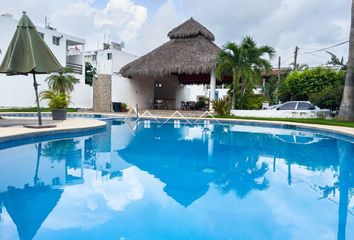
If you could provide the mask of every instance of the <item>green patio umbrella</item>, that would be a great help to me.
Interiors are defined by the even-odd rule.
[[[41,114],[39,105],[38,88],[38,84],[36,80],[36,74],[45,74],[62,71],[62,67],[40,35],[31,21],[24,11],[23,14],[17,26],[16,31],[8,48],[5,56],[0,66],[0,73],[5,73],[8,75],[22,75],[33,74],[33,85],[35,90],[38,116],[38,123],[41,127],[42,123]]]

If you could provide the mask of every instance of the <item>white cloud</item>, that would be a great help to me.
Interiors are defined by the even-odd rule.
[[[348,39],[350,24],[350,6],[351,2],[346,0],[324,0],[320,1],[316,0],[269,0],[265,1],[255,0],[219,0],[206,4],[201,0],[184,0],[180,4],[182,11],[193,16],[212,31],[216,36],[216,40],[217,44],[221,45],[227,41],[234,41],[238,42],[244,35],[251,35],[256,40],[258,44],[266,44],[274,47],[279,55],[284,59],[292,55],[295,47],[316,49],[328,46]],[[325,63],[326,59],[310,55],[305,55],[299,54],[299,60],[304,63],[312,64]],[[347,45],[332,50],[339,56],[347,57],[348,49]],[[330,57],[325,53],[319,53],[325,57]]]
[[[43,25],[45,15],[49,17],[51,24],[59,30],[86,39],[87,44],[86,49],[96,49],[98,43],[102,42],[104,38],[116,41],[126,41],[126,51],[139,55],[145,54],[168,40],[167,35],[168,31],[192,16],[213,32],[216,38],[216,42],[220,47],[227,41],[240,41],[243,36],[252,35],[258,44],[273,46],[283,59],[290,57],[293,53],[295,46],[305,49],[316,49],[347,40],[349,35],[351,1],[345,0],[297,0],[220,0],[216,1],[194,0],[179,0],[143,1],[146,6],[139,4],[132,0],[110,0],[100,9],[93,7],[95,0],[30,0],[2,0],[1,12],[11,12],[19,19],[22,9],[27,10],[28,14],[36,24]],[[299,62],[313,64],[324,63],[326,59],[310,55],[299,54]],[[332,50],[336,55],[347,58],[348,46],[344,45]],[[317,54],[326,57],[330,57],[324,52]]]
[[[167,36],[168,32],[173,28],[180,24],[186,20],[180,15],[177,12],[175,4],[171,0],[167,0],[156,12],[154,15],[147,19],[139,32],[138,36],[130,41],[127,41],[127,51],[139,55],[146,53],[152,50],[165,42],[169,40]]]
[[[23,0],[17,0],[13,1],[7,0],[2,3],[1,13],[6,12],[12,13],[16,18],[20,18],[21,10],[26,10],[29,16],[36,25],[44,26],[44,18],[46,15],[52,26],[62,32],[86,39],[86,49],[93,49],[97,48],[97,43],[102,43],[105,35],[106,40],[120,41],[122,40],[129,41],[136,38],[137,34],[141,27],[147,19],[147,8],[141,5],[135,4],[133,0],[109,0],[102,10],[92,7],[94,0],[63,0],[59,1],[55,0],[33,0],[29,1]]]
[[[122,36],[127,40],[129,40],[137,36],[137,32],[145,21],[147,17],[147,9],[142,6],[136,5],[130,0],[110,0],[105,8],[101,11],[96,11],[94,19],[94,23],[97,28],[108,28],[119,32],[118,34]]]

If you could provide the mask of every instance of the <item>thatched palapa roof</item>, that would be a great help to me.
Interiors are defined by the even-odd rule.
[[[125,77],[146,76],[161,77],[173,74],[182,75],[209,74],[216,63],[216,56],[221,49],[213,43],[215,38],[212,33],[198,22],[192,18],[168,32],[169,41],[161,46],[132,62],[124,66],[119,72]]]

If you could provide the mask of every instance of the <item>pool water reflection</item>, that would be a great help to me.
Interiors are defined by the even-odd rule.
[[[234,125],[223,126],[210,124],[190,126],[181,124],[166,124],[162,128],[153,123],[146,124],[142,122],[132,131],[123,122],[111,121],[104,132],[94,135],[32,143],[0,150],[0,239],[354,239],[354,143],[310,132],[254,126]]]

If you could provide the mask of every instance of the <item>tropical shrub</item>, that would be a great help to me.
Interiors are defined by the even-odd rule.
[[[243,94],[237,94],[236,97],[236,103],[235,107],[236,109],[247,110],[252,110],[261,109],[262,107],[262,103],[267,99],[265,96],[261,95],[254,94],[252,90],[248,90]]]
[[[217,100],[212,100],[212,104],[213,108],[217,114],[221,116],[225,116],[225,115],[229,114],[231,108],[231,104],[228,98],[225,97]]]
[[[293,100],[309,100],[310,95],[316,93],[321,92],[325,87],[330,86],[340,86],[344,84],[344,80],[345,72],[341,70],[337,71],[329,68],[317,67],[318,68],[306,69],[303,71],[292,71],[284,80],[279,88],[279,99],[283,102]]]
[[[341,84],[335,84],[337,85],[333,85],[325,86],[321,91],[313,93],[309,95],[309,100],[314,104],[321,108],[329,109],[333,111],[335,111],[339,110],[339,108],[341,101],[343,93],[343,88],[345,87]]]
[[[93,82],[93,78],[96,73],[96,68],[92,66],[93,65],[89,62],[85,62],[85,84],[87,84],[91,86],[92,86]]]
[[[274,105],[279,103],[278,92],[278,84],[279,86],[278,78],[276,77],[271,77],[270,79],[265,85],[263,89],[263,92],[270,104],[270,105]]]
[[[50,109],[63,109],[67,108],[70,103],[70,96],[61,93],[55,92],[51,90],[49,90],[41,92],[40,96],[41,100],[46,100],[50,103],[48,103]]]

